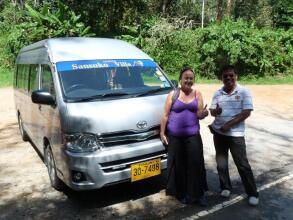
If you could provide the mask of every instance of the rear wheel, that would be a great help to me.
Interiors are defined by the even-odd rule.
[[[28,141],[29,139],[29,137],[24,129],[22,120],[20,114],[18,116],[18,123],[21,136],[23,140],[24,141]]]
[[[63,189],[64,186],[62,181],[58,178],[56,170],[57,170],[56,167],[52,151],[50,147],[51,146],[47,146],[45,150],[45,164],[46,164],[49,176],[49,177],[51,184],[52,187],[59,191]]]

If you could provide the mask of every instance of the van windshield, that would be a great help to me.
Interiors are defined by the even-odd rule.
[[[144,96],[168,93],[172,88],[172,87],[169,81],[155,63],[150,60],[98,60],[92,61],[83,61],[61,62],[56,64],[59,75],[65,100],[74,102],[79,101],[89,101],[98,99],[131,97]]]

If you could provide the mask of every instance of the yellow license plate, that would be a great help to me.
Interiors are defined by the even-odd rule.
[[[153,159],[155,160],[151,160],[139,163],[133,164],[131,166],[131,182],[132,182],[147,178],[161,174],[161,159]]]

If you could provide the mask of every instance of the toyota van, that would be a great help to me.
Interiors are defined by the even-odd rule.
[[[173,89],[173,85],[153,59],[136,47],[126,42],[120,40],[101,38],[57,38],[44,40],[25,47],[20,52],[17,57],[14,84],[14,92],[16,112],[21,136],[25,141],[30,140],[43,158],[48,170],[51,185],[59,191],[65,184],[75,190],[85,190],[98,188],[127,181],[137,181],[161,174],[162,170],[166,168],[167,153],[159,138],[159,129],[160,119],[167,94]]]

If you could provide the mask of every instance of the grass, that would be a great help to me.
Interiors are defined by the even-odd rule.
[[[242,78],[238,80],[240,84],[245,84],[266,85],[287,84],[293,85],[293,73],[292,75],[282,76],[269,77],[261,78],[253,78],[255,79],[247,78]],[[13,82],[13,70],[6,68],[0,67],[0,88],[5,87],[12,86]],[[196,78],[196,83],[209,84],[219,84],[223,83],[220,80],[214,79]],[[178,76],[172,76],[174,75],[168,77],[171,79],[174,79],[178,81]]]
[[[289,75],[285,76],[278,76],[272,77],[254,78],[241,78],[237,81],[241,84],[245,84],[264,85],[269,85],[284,84],[288,84],[293,85],[293,75]],[[217,79],[196,78],[195,81],[195,83],[208,84],[219,84],[223,83],[219,80]],[[178,77],[176,76],[169,76],[170,79],[174,79],[178,81]]]
[[[288,84],[292,85],[293,83],[293,75],[289,75],[285,76],[281,76],[269,77],[264,78],[250,79],[246,79],[244,78],[240,80],[241,83],[246,84],[267,85],[284,84]]]
[[[1,67],[0,68],[0,88],[3,87],[5,87],[12,86],[13,82],[13,70]]]

